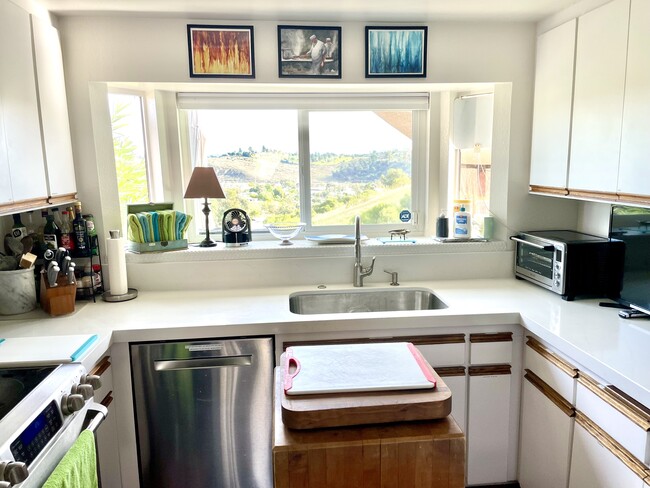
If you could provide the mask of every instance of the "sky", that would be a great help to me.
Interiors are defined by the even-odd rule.
[[[262,146],[291,153],[298,153],[298,132],[296,112],[292,110],[230,111],[200,110],[198,114],[202,132],[206,136],[205,155],[218,155],[240,149],[246,150],[250,147],[257,151],[261,151]],[[372,151],[395,150],[410,150],[412,141],[372,112],[360,112],[323,111],[310,113],[310,152],[333,152],[343,154],[364,154]]]

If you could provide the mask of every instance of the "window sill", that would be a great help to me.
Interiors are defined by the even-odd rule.
[[[199,262],[204,261],[219,261],[253,259],[280,259],[354,256],[353,244],[335,244],[321,245],[307,240],[297,239],[292,246],[280,246],[279,241],[254,241],[245,246],[237,247],[227,247],[222,243],[218,243],[217,247],[203,248],[192,245],[187,249],[174,251],[146,253],[139,254],[130,252],[125,253],[127,263]],[[502,252],[508,249],[508,241],[470,242],[455,242],[441,243],[425,237],[415,238],[415,242],[406,242],[394,241],[390,243],[383,243],[373,238],[362,242],[362,252],[364,257],[375,256],[438,254],[444,253],[455,254],[485,252]]]

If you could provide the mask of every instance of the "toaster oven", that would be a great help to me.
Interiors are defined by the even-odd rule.
[[[605,297],[616,299],[620,294],[622,283],[625,244],[620,241],[567,230],[550,230],[525,232],[509,238],[516,242],[515,263],[515,276],[520,279],[524,279],[543,287],[560,295],[566,300],[572,300],[578,297]]]

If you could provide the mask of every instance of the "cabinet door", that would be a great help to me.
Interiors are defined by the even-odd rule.
[[[578,21],[574,98],[569,175],[569,190],[586,190],[611,193],[616,193],[619,160],[625,79],[627,40],[629,13],[629,0],[614,0],[580,17]]]
[[[32,16],[32,23],[34,39],[34,52],[41,116],[43,143],[47,173],[49,196],[55,196],[75,194],[76,188],[70,130],[61,50],[58,32],[55,28],[36,17]]]
[[[452,393],[452,407],[451,414],[463,432],[467,431],[466,427],[467,391],[467,377],[465,373],[465,367],[459,367],[435,368],[435,369]]]
[[[97,431],[96,436],[97,448],[101,481],[101,486],[105,488],[119,488],[122,486],[121,482],[117,433],[117,422],[113,399],[113,387],[112,372],[110,355],[103,358],[91,369],[90,374],[99,376],[101,380],[101,387],[95,391],[94,397],[95,401],[104,405],[108,410],[108,415]]]
[[[647,51],[650,44],[650,2],[643,0],[633,0],[631,6],[624,110],[623,115],[623,125],[618,183],[618,192],[626,194],[650,196],[650,154],[647,150],[647,144],[650,134],[650,89],[650,58]]]
[[[32,50],[32,44],[29,14],[10,1],[0,0],[0,83],[0,99],[2,103],[6,149],[12,189],[12,199],[17,202],[47,197],[47,191],[42,150]]]
[[[540,380],[528,373],[523,384],[521,414],[521,433],[519,465],[519,481],[522,487],[529,488],[566,488],[568,484],[571,443],[571,438],[573,427],[573,410],[568,403],[559,401],[559,396]]]
[[[616,456],[591,433],[591,429],[583,422],[579,415],[576,422],[573,443],[570,474],[569,488],[643,488],[643,479]]]
[[[539,186],[566,189],[567,185],[569,154],[569,144],[573,90],[573,77],[577,20],[573,19],[539,36],[537,42],[537,55],[536,66],[530,182],[531,186]]]
[[[508,478],[508,451],[509,445],[511,380],[510,367],[488,366],[484,367],[470,367],[469,371],[468,420],[467,440],[468,450],[468,485],[507,482]]]
[[[0,205],[12,202],[13,198],[11,187],[11,180],[8,157],[5,141],[5,135],[3,117],[2,90],[0,85]],[[0,57],[0,63],[2,62]]]

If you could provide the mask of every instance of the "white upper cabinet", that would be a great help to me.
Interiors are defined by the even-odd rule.
[[[2,114],[3,112],[1,96],[0,99],[0,177],[0,201],[0,205],[7,203],[12,202],[13,198],[11,186],[11,181],[9,169],[9,165],[7,151],[5,141],[5,134]]]
[[[47,189],[38,112],[38,108],[32,51],[32,44],[29,14],[8,0],[0,0],[0,77],[0,96],[4,133],[4,156],[0,156],[0,177],[11,182],[11,200],[17,202],[38,199],[44,200],[47,196]],[[4,182],[0,188],[0,201],[8,198]],[[3,147],[0,143],[0,152]]]
[[[647,50],[650,45],[650,2],[646,0],[633,0],[631,5],[625,98],[623,117],[623,130],[621,144],[620,164],[618,178],[618,190],[621,194],[650,195],[650,152],[647,145],[650,140],[650,57]]]
[[[569,182],[569,189],[616,193],[618,172],[624,95],[627,44],[630,0],[615,0],[580,17],[578,23],[575,71],[575,80]]]
[[[36,74],[41,114],[41,124],[48,184],[49,196],[53,197],[72,194],[76,193],[76,187],[66,95],[62,56],[58,32],[54,27],[32,15],[32,21]]]
[[[566,189],[569,158],[569,146],[573,89],[573,77],[577,21],[574,19],[538,36],[537,44],[537,55],[535,79],[534,112],[531,159],[530,185]]]

